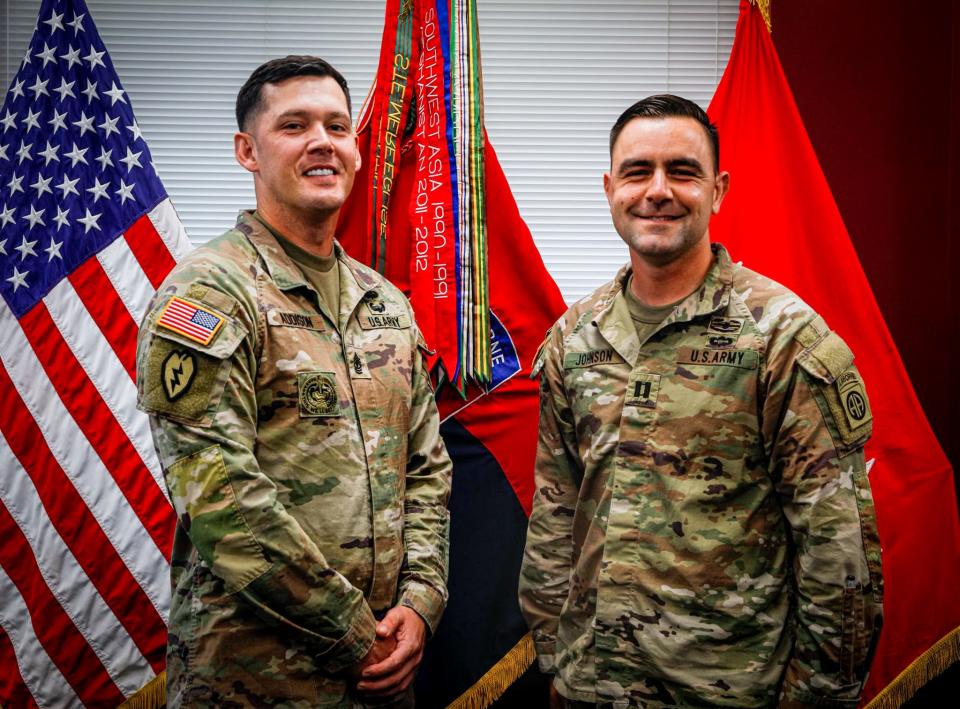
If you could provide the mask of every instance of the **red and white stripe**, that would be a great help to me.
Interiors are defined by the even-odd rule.
[[[201,309],[177,298],[170,300],[162,315],[159,319],[158,323],[178,329],[182,332],[203,341],[208,340],[213,330],[196,324],[190,319]]]
[[[135,361],[137,329],[150,297],[177,260],[189,250],[190,244],[170,202],[166,199],[99,254],[79,266],[18,321],[5,304],[0,311],[0,463],[4,467],[0,483],[0,637],[0,697],[27,706],[115,705],[134,693],[163,668],[169,600],[169,555],[174,519],[145,415],[136,409]]]

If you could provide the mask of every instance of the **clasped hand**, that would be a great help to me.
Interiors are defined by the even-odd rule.
[[[412,682],[417,668],[422,660],[426,631],[425,622],[416,612],[405,606],[396,606],[377,624],[374,644],[366,656],[355,666],[353,674],[357,682],[357,689],[362,695],[373,697],[384,697],[397,694],[405,690]]]

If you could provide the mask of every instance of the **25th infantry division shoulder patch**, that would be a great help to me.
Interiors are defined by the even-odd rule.
[[[197,364],[195,356],[191,352],[172,350],[163,361],[161,378],[164,391],[169,401],[175,401],[189,390],[197,370]]]

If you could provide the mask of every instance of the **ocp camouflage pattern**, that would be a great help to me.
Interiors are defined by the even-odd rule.
[[[703,285],[679,305],[645,342],[639,342],[622,293],[630,268],[570,309],[550,331],[533,370],[541,371],[541,410],[534,499],[520,581],[521,608],[533,632],[540,664],[566,698],[616,707],[719,706],[856,706],[882,619],[880,549],[862,448],[873,428],[866,394],[849,349],[805,303],[787,289],[731,261],[723,247],[714,244],[715,261]]]
[[[446,601],[448,514],[451,464],[439,435],[438,416],[410,306],[398,290],[335,246],[341,285],[341,312],[332,314],[267,229],[249,214],[242,214],[235,229],[191,253],[160,286],[141,327],[137,361],[139,402],[151,415],[152,430],[178,520],[172,555],[172,599],[167,662],[169,706],[357,706],[342,672],[366,655],[374,639],[375,616],[399,602],[412,607],[435,629]],[[191,335],[192,322],[170,327],[158,322],[159,313],[173,296],[209,312],[195,317],[200,327],[224,320],[208,345]]]

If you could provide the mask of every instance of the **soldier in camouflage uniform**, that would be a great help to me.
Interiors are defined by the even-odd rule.
[[[348,257],[332,238],[338,210],[350,190],[359,158],[345,81],[328,63],[312,57],[288,57],[259,67],[238,95],[237,161],[254,174],[258,211],[242,213],[236,227],[185,258],[162,284],[142,324],[137,361],[139,405],[150,414],[153,433],[178,521],[172,555],[173,591],[167,661],[169,706],[339,707],[410,704],[409,688],[428,631],[435,629],[446,601],[450,462],[439,434],[438,416],[424,364],[423,345],[406,298],[379,275]],[[312,268],[316,260],[331,266],[325,272]]]
[[[622,115],[611,133],[611,172],[603,179],[615,226],[630,248],[631,261],[616,278],[570,308],[551,329],[533,367],[541,379],[541,411],[535,493],[520,581],[521,607],[533,633],[541,669],[554,675],[551,705],[634,707],[707,706],[748,707],[856,706],[883,618],[880,552],[863,448],[871,432],[871,411],[850,350],[804,302],[782,286],[731,261],[723,246],[709,243],[708,224],[726,193],[729,176],[720,171],[715,128],[697,105],[674,96],[656,96],[637,103]]]

